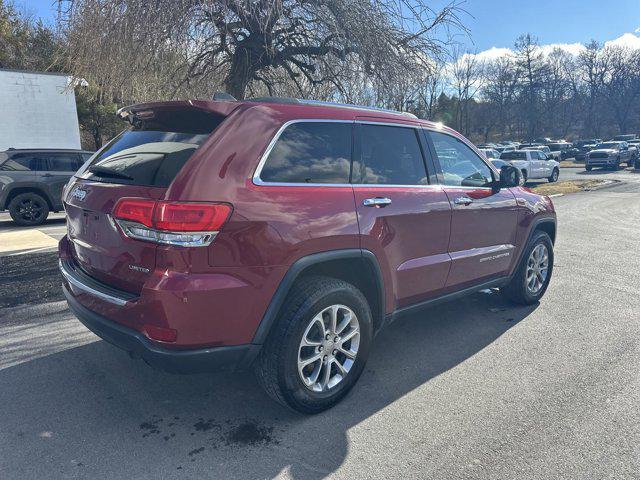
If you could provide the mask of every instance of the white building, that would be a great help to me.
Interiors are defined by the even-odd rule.
[[[80,149],[80,135],[74,90],[68,87],[70,77],[65,74],[11,70],[0,69],[0,152],[9,148],[51,148]]]

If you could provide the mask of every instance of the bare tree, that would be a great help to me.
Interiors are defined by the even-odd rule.
[[[545,72],[545,64],[543,60],[543,55],[539,47],[537,39],[528,33],[518,38],[515,45],[516,51],[516,62],[520,71],[522,72],[521,83],[521,99],[525,110],[525,115],[523,119],[526,125],[526,135],[530,140],[537,134],[540,128],[540,92],[542,85]]]
[[[185,91],[192,92],[194,83],[200,86],[220,85],[239,99],[248,92],[266,87],[267,92],[278,93],[283,76],[301,92],[323,83],[339,83],[355,65],[369,79],[388,86],[400,73],[419,69],[426,60],[443,55],[449,40],[446,29],[459,25],[459,7],[454,1],[439,11],[432,10],[426,0],[154,0],[65,0],[64,18],[70,55],[70,67],[74,73],[95,79],[103,88],[121,94],[129,90],[136,96],[157,96],[161,92],[169,92],[171,96],[179,96]]]
[[[470,132],[469,115],[469,107],[470,103],[475,97],[482,85],[482,79],[483,63],[479,61],[476,55],[466,54],[453,63],[451,70],[451,84],[457,95],[457,105],[456,112],[454,116],[456,127],[466,135]]]

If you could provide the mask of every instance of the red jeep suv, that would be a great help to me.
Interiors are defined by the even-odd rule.
[[[64,189],[64,203],[68,219],[68,232],[58,245],[64,289],[70,307],[83,324],[103,339],[166,371],[199,373],[220,367],[251,367],[270,397],[301,412],[314,413],[333,406],[353,387],[362,372],[375,334],[395,319],[429,305],[483,289],[498,288],[512,301],[529,305],[544,295],[552,273],[556,218],[551,200],[519,186],[519,172],[508,165],[497,171],[470,142],[451,129],[402,113],[363,107],[290,99],[267,98],[243,101],[181,101],[133,105],[118,112],[132,125],[91,157]]]

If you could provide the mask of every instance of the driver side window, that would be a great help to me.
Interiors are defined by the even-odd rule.
[[[434,144],[437,156],[442,169],[445,185],[456,186],[487,187],[493,182],[493,178],[492,171],[478,155],[470,148],[460,140],[450,135],[439,132],[428,131]]]

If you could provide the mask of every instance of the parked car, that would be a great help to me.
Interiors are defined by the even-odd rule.
[[[593,149],[597,144],[602,143],[602,139],[582,139],[574,142],[574,147],[578,149],[578,153],[576,153],[575,158],[577,160],[584,160],[586,157],[586,153]]]
[[[550,148],[549,147],[545,145],[540,145],[542,146],[537,146],[529,147],[530,149],[539,150],[543,152],[549,157],[553,158],[555,160],[560,160],[560,156],[559,152],[552,152]]]
[[[552,143],[555,141],[548,137],[539,137],[541,138],[537,138],[532,142],[534,143],[543,144],[547,145],[546,144]]]
[[[628,141],[637,139],[637,135],[635,134],[624,134],[620,135],[617,135],[613,137],[612,141],[623,141],[628,142]]]
[[[551,143],[547,145],[556,160],[562,159],[573,158],[577,152],[577,149],[574,149],[572,143],[562,142],[557,143]]]
[[[533,179],[541,179],[546,178],[550,182],[554,182],[558,180],[560,171],[559,162],[555,161],[552,157],[548,157],[543,151],[535,149],[529,150],[520,150],[501,154],[500,160],[509,161],[511,165],[519,169],[521,173],[524,182]]]
[[[631,160],[635,163],[633,164],[637,164],[639,159],[640,159],[640,139],[635,139],[637,140],[632,140],[627,142],[628,146],[629,146],[629,150],[631,153]]]
[[[627,143],[622,141],[610,141],[598,144],[595,148],[586,154],[585,170],[591,171],[593,167],[601,167],[613,170],[619,169],[621,164],[625,163],[629,166],[633,165],[632,151],[630,151]]]
[[[552,201],[518,186],[518,169],[506,166],[499,173],[468,140],[449,128],[397,112],[307,101],[265,99],[253,101],[179,101],[136,105],[122,109],[119,114],[131,121],[132,127],[104,146],[64,190],[69,232],[58,245],[64,293],[73,312],[91,330],[109,342],[162,369],[184,372],[251,366],[270,397],[300,412],[315,413],[335,405],[354,385],[365,367],[375,333],[399,317],[437,302],[495,286],[516,303],[535,304],[544,294],[552,274],[556,220]]]
[[[543,146],[539,143],[522,143],[518,145],[518,149],[520,150]]]
[[[10,149],[0,153],[0,211],[8,210],[14,222],[22,226],[30,226],[42,224],[47,218],[50,212],[58,212],[63,210],[62,197],[62,191],[64,186],[73,175],[93,153],[86,151],[55,149]]]
[[[499,145],[494,149],[500,153],[507,151],[512,151],[516,150],[516,146],[512,145]]]
[[[496,159],[500,157],[500,152],[495,149],[490,149],[486,148],[488,149],[479,149],[484,155],[487,159],[491,160],[492,159]]]

